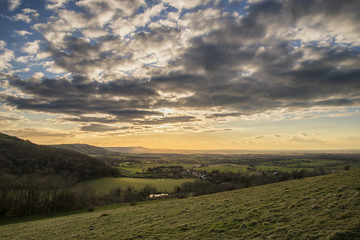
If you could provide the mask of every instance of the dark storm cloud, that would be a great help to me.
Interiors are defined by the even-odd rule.
[[[109,97],[116,96],[138,99],[150,97],[156,97],[157,92],[153,89],[145,82],[134,79],[130,80],[116,80],[109,82],[101,82],[91,81],[85,77],[77,76],[70,80],[65,78],[53,79],[44,78],[40,80],[29,79],[25,80],[16,77],[8,76],[9,84],[20,89],[26,93],[51,99],[62,98],[60,99],[69,98],[82,99],[93,98],[96,94]]]
[[[115,118],[117,122],[123,122],[132,121],[132,119],[143,118],[146,116],[162,116],[161,112],[149,110],[140,110],[150,108],[150,101],[155,91],[145,86],[143,88],[140,82],[137,88],[136,83],[121,80],[107,83],[92,82],[80,77],[74,78],[72,81],[67,79],[50,79],[44,78],[40,80],[31,79],[25,80],[9,76],[8,81],[9,85],[17,88],[23,92],[29,94],[33,97],[25,98],[3,94],[1,95],[1,99],[11,106],[15,106],[19,109],[25,109],[37,111],[75,115],[79,117],[73,118],[67,118],[67,120],[80,121],[110,122],[115,120],[91,118],[80,116],[91,113],[102,113],[111,115]],[[114,97],[122,97],[116,101]]]
[[[1,95],[2,101],[6,101],[8,105],[17,107],[18,109],[25,110],[30,110],[53,113],[76,115],[83,115],[91,113],[98,113],[109,114],[115,116],[118,122],[130,122],[134,119],[143,118],[146,116],[161,116],[163,113],[156,111],[152,111],[136,110],[135,106],[145,107],[149,105],[145,104],[139,104],[131,102],[107,100],[102,100],[90,99],[86,100],[76,99],[62,99],[50,100],[46,98],[25,98]],[[132,103],[134,109],[127,110]],[[77,117],[74,121],[78,121]],[[68,118],[69,120],[74,118]],[[103,122],[103,119],[99,120]]]

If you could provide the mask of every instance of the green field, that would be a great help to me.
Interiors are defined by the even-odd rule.
[[[167,193],[173,192],[176,186],[181,186],[182,183],[189,181],[195,181],[195,179],[165,179],[133,178],[114,178],[108,177],[82,182],[76,185],[75,188],[78,187],[88,186],[93,188],[98,193],[108,193],[112,189],[119,187],[124,188],[128,186],[131,186],[138,190],[142,189],[146,185],[150,185],[156,188],[159,192],[169,192]]]
[[[339,170],[343,170],[347,165],[351,168],[360,168],[359,156],[355,155],[325,155],[317,154],[311,155],[307,154],[291,155],[213,155],[173,155],[159,154],[155,155],[143,154],[134,155],[123,154],[111,157],[112,160],[118,160],[118,167],[122,176],[133,177],[157,177],[146,172],[151,168],[163,166],[167,167],[172,166],[181,166],[185,169],[192,169],[196,171],[205,171],[209,172],[216,171],[223,172],[246,173],[252,174],[256,171],[262,172],[265,171],[277,171],[290,173],[294,171],[306,170],[311,171],[321,169],[326,172],[330,172]]]
[[[278,183],[243,189],[239,190],[183,199],[175,199],[164,201],[155,201],[133,206],[123,204],[106,210],[95,210],[94,212],[0,226],[0,239],[301,239],[360,239],[360,169],[340,173]]]
[[[205,171],[210,172],[216,170],[220,171],[221,172],[236,172],[234,173],[240,172],[244,173],[248,171],[249,166],[248,165],[232,164],[227,163],[225,164],[211,164],[205,167],[197,167],[193,169],[200,171]]]

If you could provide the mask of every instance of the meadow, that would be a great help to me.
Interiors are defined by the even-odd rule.
[[[339,173],[277,183],[226,192],[183,199],[174,199],[163,201],[150,201],[132,206],[125,204],[97,209],[93,212],[19,223],[0,226],[0,239],[301,239],[360,239],[360,170],[356,169]]]
[[[118,154],[120,155],[108,156],[109,161],[111,161],[119,168],[120,172],[123,176],[142,176],[151,168],[162,166],[181,166],[185,169],[192,169],[198,171],[215,171],[241,173],[252,173],[255,171],[275,171],[288,172],[304,170],[312,170],[321,168],[327,171],[333,171],[342,170],[347,166],[350,168],[360,168],[359,155],[357,154],[305,154],[283,155],[250,154],[246,155],[196,154],[191,155],[177,154]]]
[[[133,178],[126,178],[122,177],[118,178],[107,177],[105,178],[101,178],[82,182],[76,185],[74,188],[91,187],[95,190],[97,194],[107,193],[111,190],[115,188],[121,187],[122,188],[130,186],[137,190],[141,190],[144,186],[149,185],[156,188],[158,192],[169,193],[174,191],[175,187],[181,186],[185,182],[191,181],[195,181],[195,179],[168,179],[170,178],[165,179]]]

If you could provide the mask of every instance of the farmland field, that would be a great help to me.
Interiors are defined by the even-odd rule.
[[[159,179],[137,178],[114,178],[108,177],[82,182],[75,186],[76,187],[89,186],[93,188],[98,193],[108,193],[111,189],[119,187],[125,188],[125,187],[129,186],[133,187],[138,190],[142,189],[146,185],[150,185],[156,188],[159,192],[169,192],[167,193],[173,192],[176,186],[181,186],[182,183],[189,181],[193,181],[196,179]]]
[[[351,168],[360,168],[359,155],[341,155],[331,154],[327,155],[319,154],[278,155],[218,155],[214,154],[202,155],[183,155],[179,154],[175,155],[163,154],[139,154],[135,155],[123,154],[110,157],[111,161],[115,161],[122,175],[130,177],[139,176],[146,177],[149,168],[164,166],[166,167],[173,166],[181,166],[185,169],[191,169],[197,171],[205,171],[209,172],[213,171],[241,173],[252,173],[255,171],[277,171],[286,172],[299,171],[303,169],[310,171],[321,168],[328,172],[342,170],[347,166]]]
[[[0,226],[0,239],[301,239],[360,239],[360,169],[340,173],[283,182],[210,195],[163,201],[156,201],[134,206],[122,205],[105,210],[95,210],[94,212]]]

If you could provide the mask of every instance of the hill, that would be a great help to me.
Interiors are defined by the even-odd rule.
[[[0,176],[4,174],[10,174],[19,176],[36,174],[41,175],[52,175],[56,174],[65,177],[72,177],[80,181],[99,177],[110,176],[117,173],[114,169],[106,165],[103,161],[72,151],[34,144],[29,141],[20,139],[16,137],[11,136],[0,133]]]
[[[113,152],[100,147],[93,146],[85,144],[60,144],[58,145],[49,145],[52,147],[78,152],[87,155],[107,155],[113,153]]]
[[[103,147],[103,148],[114,152],[125,153],[144,154],[148,153],[157,154],[210,154],[235,155],[275,155],[279,156],[292,155],[305,155],[336,154],[360,154],[360,149],[346,149],[324,150],[254,150],[232,149],[214,149],[208,150],[210,149],[205,150],[173,149],[151,149],[139,146],[135,147]]]
[[[104,147],[104,149],[114,152],[123,153],[133,153],[137,154],[144,153],[156,153],[160,152],[160,151],[149,149],[142,147]]]
[[[249,188],[228,192],[176,200],[148,202],[134,206],[124,205],[106,210],[95,210],[94,212],[0,226],[0,239],[165,239],[332,239],[360,239],[360,169],[340,173],[278,183]]]

